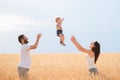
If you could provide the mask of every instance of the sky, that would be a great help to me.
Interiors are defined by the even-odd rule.
[[[73,34],[75,36],[78,41],[83,47],[88,48],[89,48],[90,43],[94,41],[98,41],[101,45],[101,52],[120,52],[120,36],[119,38],[120,32],[120,0],[0,0],[0,53],[19,53],[20,51],[20,46],[21,46],[18,41],[18,37],[20,34],[24,34],[28,37],[29,41],[29,45],[35,44],[34,43],[36,39],[36,35],[39,33],[43,33],[42,34],[38,48],[31,53],[67,53],[78,52],[78,51],[72,43],[71,44],[70,38]],[[58,16],[64,18],[64,21],[62,25],[63,29],[63,32],[65,36],[65,40],[66,46],[64,47],[59,44],[59,39],[56,35],[56,27],[55,18],[58,17]]]

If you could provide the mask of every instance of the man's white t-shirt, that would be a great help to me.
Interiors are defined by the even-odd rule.
[[[20,63],[17,65],[20,67],[26,68],[30,68],[31,62],[31,60],[30,51],[28,50],[30,46],[26,44],[22,45],[21,44],[21,48],[20,59]]]

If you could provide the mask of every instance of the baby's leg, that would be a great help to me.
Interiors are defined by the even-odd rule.
[[[64,42],[64,35],[63,34],[59,34],[60,40],[60,41]]]
[[[62,40],[64,44],[64,39],[65,39],[64,35],[62,35]]]
[[[64,40],[65,38],[63,34],[61,34],[59,35],[60,39],[60,43],[64,46],[65,46]]]

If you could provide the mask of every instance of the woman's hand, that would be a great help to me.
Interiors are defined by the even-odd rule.
[[[72,35],[71,40],[74,44],[76,41],[76,40],[75,36],[73,36]]]

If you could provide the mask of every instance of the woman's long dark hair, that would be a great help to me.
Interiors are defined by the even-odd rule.
[[[96,47],[92,48],[92,52],[93,51],[95,56],[94,63],[96,63],[98,59],[100,52],[100,44],[96,41],[94,44],[94,46]]]

